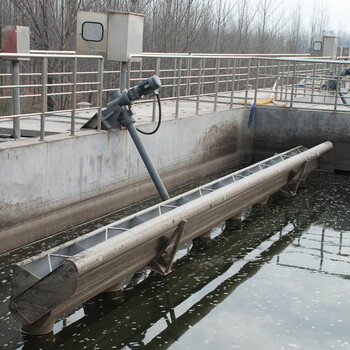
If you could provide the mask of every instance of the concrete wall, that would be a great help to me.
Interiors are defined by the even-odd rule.
[[[320,160],[320,167],[324,169],[350,171],[350,139],[349,135],[350,127],[350,114],[313,111],[308,111],[292,110],[285,108],[267,108],[259,105],[256,110],[254,125],[254,161],[260,160],[269,156],[275,152],[281,152],[296,146],[301,145],[308,147],[312,147],[327,140],[332,142],[334,146],[333,150],[325,154]]]
[[[0,144],[0,242],[0,253],[58,232],[66,228],[92,219],[156,194],[156,190],[128,133],[124,130],[111,132],[83,131],[72,137],[61,134],[47,137],[47,141],[25,140]],[[243,107],[237,109],[167,121],[163,122],[159,132],[152,136],[141,136],[152,160],[168,189],[173,188],[197,178],[225,169],[251,159],[253,140],[252,129],[247,128],[249,111]],[[148,124],[140,127],[146,131],[152,130],[155,125]]]

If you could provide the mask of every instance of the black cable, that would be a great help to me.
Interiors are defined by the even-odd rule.
[[[158,94],[156,94],[158,103],[159,112],[159,116],[158,123],[155,129],[151,132],[145,132],[141,130],[138,128],[136,128],[138,132],[139,132],[145,135],[150,135],[155,134],[158,130],[161,124],[161,105],[160,98]]]

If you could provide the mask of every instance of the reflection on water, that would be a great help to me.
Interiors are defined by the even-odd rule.
[[[214,230],[211,243],[201,241],[185,247],[180,251],[172,273],[166,276],[160,276],[141,270],[129,286],[119,293],[100,295],[57,322],[53,334],[42,337],[23,337],[19,329],[19,325],[8,312],[10,265],[14,262],[62,240],[62,235],[1,257],[0,262],[1,287],[0,324],[0,347],[9,349],[195,349],[349,349],[350,275],[350,222],[349,215],[350,193],[350,176],[319,173],[313,173],[295,198],[284,198],[276,194],[266,207],[255,207],[248,211],[242,224],[235,221],[224,223]],[[76,229],[73,234],[82,234],[86,231],[115,220],[127,213],[117,213],[111,216]],[[66,231],[65,236],[72,236],[72,231]]]

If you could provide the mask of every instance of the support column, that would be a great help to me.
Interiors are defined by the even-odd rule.
[[[20,91],[19,84],[20,86],[19,73],[19,62],[18,60],[14,60],[13,62],[12,60],[12,74],[11,81],[12,85],[17,86],[12,88],[12,114],[14,115],[18,115],[21,113],[20,98]],[[12,137],[16,139],[19,139],[21,135],[20,128],[20,117],[14,117],[13,120],[13,128]]]

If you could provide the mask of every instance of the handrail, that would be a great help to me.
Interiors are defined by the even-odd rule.
[[[214,111],[223,108],[231,109],[235,106],[245,106],[260,103],[261,98],[268,96],[273,100],[290,108],[308,109],[312,108],[340,112],[348,112],[346,96],[338,97],[339,93],[345,94],[350,87],[349,79],[340,75],[350,62],[343,60],[332,60],[328,57],[316,58],[306,54],[245,54],[177,53],[144,52],[146,53],[131,55],[128,64],[126,87],[134,85],[154,74],[158,75],[162,82],[161,96],[163,100],[174,101],[175,118],[179,117],[181,110],[180,105],[191,101],[195,104],[194,114],[198,114],[202,103],[206,103],[206,112],[211,103]],[[0,73],[0,112],[1,120],[8,118],[23,118],[36,115],[31,109],[14,114],[9,112],[11,91],[20,90],[19,96],[24,106],[35,104],[36,111],[41,100],[53,101],[57,104],[56,112],[70,108],[72,115],[71,132],[74,136],[76,108],[75,104],[88,98],[94,102],[90,112],[98,110],[99,116],[108,98],[109,93],[118,89],[114,81],[119,81],[122,73],[120,69],[116,70],[104,69],[104,58],[99,55],[77,55],[75,51],[53,51],[31,50],[29,54],[0,53],[0,58],[6,60],[15,59],[27,59],[21,64],[23,68],[19,75],[20,81],[17,85],[10,82],[10,72]],[[30,64],[31,59],[41,60],[47,64],[54,58],[56,62],[71,62],[62,64],[62,72],[57,64],[49,65],[44,77],[43,71],[32,71]],[[41,116],[43,129],[46,116],[50,113],[41,106],[41,112],[36,114]],[[335,90],[327,90],[327,83],[334,81]],[[71,63],[77,59],[77,69],[72,73]],[[98,61],[99,71],[92,65],[87,64]],[[154,122],[156,114],[153,110],[150,114]],[[41,129],[41,139],[45,138],[45,130]],[[143,100],[136,103],[153,102],[153,100]],[[277,106],[269,104],[267,108],[274,108]],[[78,64],[83,59],[85,64]]]

